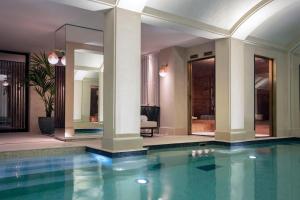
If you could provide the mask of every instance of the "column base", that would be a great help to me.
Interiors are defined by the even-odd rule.
[[[255,139],[255,133],[254,131],[238,130],[231,130],[230,132],[226,132],[218,131],[216,130],[215,134],[215,138],[216,140],[227,141],[238,141],[251,140]]]
[[[138,134],[115,134],[117,135],[113,138],[107,138],[103,137],[102,140],[102,145],[103,149],[108,151],[111,152],[129,151],[134,150],[142,150],[143,148],[143,138]]]
[[[75,132],[74,127],[66,127],[64,130],[64,136],[65,138],[69,137],[73,137],[75,134]]]

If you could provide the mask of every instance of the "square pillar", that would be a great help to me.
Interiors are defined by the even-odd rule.
[[[66,43],[66,56],[67,64],[65,74],[65,130],[64,137],[71,137],[75,134],[73,122],[74,122],[74,115],[73,117],[74,109],[74,46],[70,43]]]
[[[136,150],[142,148],[142,139],[140,136],[140,90],[141,62],[140,58],[141,54],[141,14],[120,8],[116,7],[106,12],[105,17],[104,48],[104,66],[105,66],[103,79],[104,83],[103,112],[104,117],[104,135],[102,141],[103,148],[110,151]]]
[[[244,44],[242,41],[231,38],[224,38],[216,41],[216,139],[218,140],[233,141],[237,140],[254,139],[254,133],[247,132],[245,128],[245,79],[244,70],[245,66],[244,61]]]

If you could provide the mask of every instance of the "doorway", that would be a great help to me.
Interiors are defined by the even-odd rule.
[[[188,103],[189,107],[189,117],[188,115],[189,123],[189,133],[195,135],[207,136],[214,137],[215,133],[215,71],[215,57],[210,57],[206,58],[200,59],[189,62],[189,89],[188,87],[189,93]]]
[[[98,104],[99,100],[98,98],[99,90],[98,86],[92,86],[91,88],[90,95],[91,93],[90,100],[90,121],[93,122],[98,122],[98,118],[99,102]]]
[[[274,89],[273,86],[273,59],[255,55],[254,59],[255,63],[254,67],[255,81],[254,101],[255,117],[255,133],[256,137],[269,137],[273,136],[273,122],[274,118],[273,113],[273,105],[274,101],[273,94]]]

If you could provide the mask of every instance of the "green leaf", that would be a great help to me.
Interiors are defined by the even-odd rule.
[[[50,64],[48,60],[47,56],[45,52],[41,52],[38,54],[35,53],[31,55],[30,62],[29,76],[28,84],[33,87],[39,96],[40,96],[44,103],[45,108],[46,116],[51,116],[52,113],[54,109],[54,105],[55,89],[56,91],[55,84],[55,67]]]

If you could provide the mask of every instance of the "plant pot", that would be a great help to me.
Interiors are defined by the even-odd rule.
[[[42,134],[54,134],[55,128],[54,118],[52,117],[39,117],[38,120],[39,127]]]

